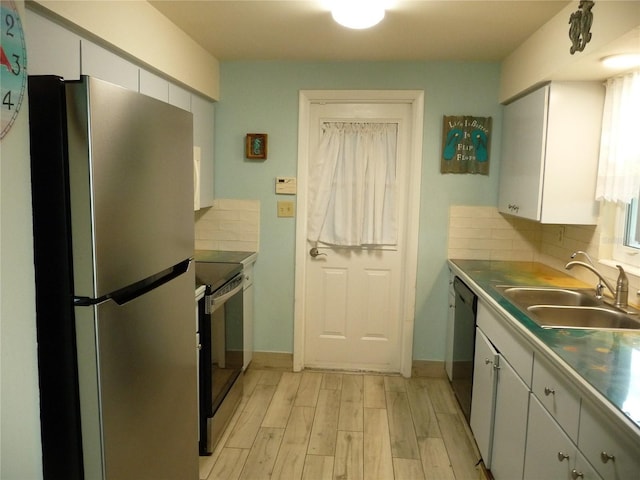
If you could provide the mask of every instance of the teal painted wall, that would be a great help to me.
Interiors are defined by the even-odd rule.
[[[255,347],[256,351],[293,352],[293,338],[295,218],[278,218],[276,212],[277,200],[292,199],[274,194],[275,176],[296,176],[297,163],[298,97],[299,90],[324,89],[417,89],[425,92],[419,255],[413,357],[417,360],[443,360],[448,302],[447,238],[448,226],[448,209],[450,205],[497,205],[497,198],[500,136],[502,111],[498,98],[500,68],[498,63],[414,62],[329,63],[285,62],[222,62],[221,67],[221,100],[216,106],[215,161],[215,194],[217,198],[257,199],[261,201],[260,250],[255,269]],[[439,171],[443,115],[493,116],[490,175],[441,175]],[[244,137],[246,133],[268,133],[268,158],[265,162],[244,160]]]

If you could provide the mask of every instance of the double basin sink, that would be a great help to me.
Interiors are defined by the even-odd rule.
[[[593,290],[551,287],[499,285],[495,287],[501,295],[524,312],[532,320],[544,328],[588,329],[593,330],[640,330],[640,317],[621,310],[608,304],[601,299],[596,298]]]

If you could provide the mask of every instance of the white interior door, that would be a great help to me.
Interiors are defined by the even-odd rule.
[[[294,369],[306,367],[397,372],[408,375],[410,371],[415,291],[415,259],[417,252],[417,229],[411,217],[417,213],[415,194],[420,189],[415,186],[416,167],[419,179],[419,169],[412,160],[416,154],[414,141],[415,105],[405,101],[395,102],[364,102],[343,101],[314,103],[309,106],[306,125],[301,117],[302,144],[306,144],[306,152],[301,151],[298,176],[299,181],[296,283],[296,344],[294,348]],[[323,122],[349,122],[393,123],[397,125],[396,206],[399,244],[392,246],[366,247],[335,247],[309,242],[306,237],[306,215],[308,210],[306,190],[306,179],[316,157]],[[317,247],[317,255],[309,253]]]

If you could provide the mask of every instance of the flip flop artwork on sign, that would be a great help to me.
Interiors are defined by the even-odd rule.
[[[441,173],[454,173],[489,174],[490,149],[492,117],[456,116],[444,116],[443,119]]]

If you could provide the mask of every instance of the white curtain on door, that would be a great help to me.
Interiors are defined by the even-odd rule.
[[[323,124],[318,153],[310,168],[309,193],[308,237],[309,241],[341,246],[397,245],[396,205],[395,207],[397,124],[331,122]]]
[[[629,203],[632,198],[637,198],[640,191],[640,143],[638,137],[640,133],[640,71],[622,76],[609,79],[606,83],[606,92],[604,108],[597,184],[596,189],[596,199],[612,202]]]

